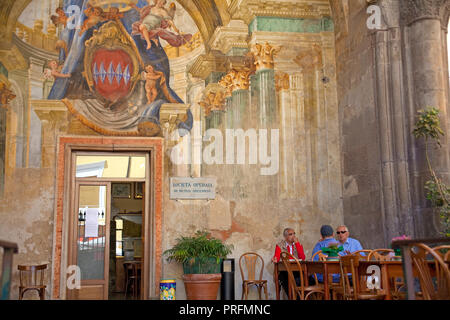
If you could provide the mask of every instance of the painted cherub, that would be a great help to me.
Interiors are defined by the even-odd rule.
[[[58,25],[62,25],[65,27],[66,27],[68,19],[67,15],[65,13],[62,7],[58,7],[55,12],[58,14],[56,15],[51,15],[50,19],[55,26],[58,27]]]
[[[63,66],[58,64],[59,63],[55,60],[50,60],[52,61],[49,61],[48,65],[50,69],[48,69],[48,68],[44,70],[44,77],[48,79],[55,78],[70,78],[71,76],[71,74],[65,74],[61,73],[61,70]]]
[[[156,98],[158,93],[156,86],[157,80],[160,79],[160,86],[164,81],[164,76],[163,72],[158,71],[154,70],[153,66],[148,64],[145,68],[145,72],[142,73],[142,77],[146,82],[145,86],[147,101],[148,99],[148,104],[152,103]]]
[[[79,33],[80,36],[86,31],[96,25],[100,22],[104,20],[105,13],[101,7],[94,7],[90,6],[83,12],[85,13],[87,17],[84,21]]]

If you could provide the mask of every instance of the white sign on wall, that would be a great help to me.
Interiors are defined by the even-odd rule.
[[[191,199],[204,200],[215,199],[216,178],[201,178],[179,177],[170,177],[170,199],[176,200],[177,199]]]

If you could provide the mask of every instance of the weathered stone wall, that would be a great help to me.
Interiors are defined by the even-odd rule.
[[[372,39],[370,32],[366,26],[367,15],[366,10],[367,6],[366,1],[348,1],[348,8],[341,8],[336,5],[334,13],[336,17],[336,44],[337,90],[339,105],[339,117],[341,141],[343,192],[343,202],[344,222],[349,228],[350,236],[359,239],[365,248],[383,247],[385,245],[383,237],[384,219],[381,204],[383,198],[380,177],[381,164],[380,159],[380,143],[378,117],[379,111],[376,107],[374,53]]]
[[[336,24],[336,50],[338,93],[342,142],[344,211],[344,221],[366,247],[388,246],[392,237],[405,234],[415,237],[439,237],[439,222],[437,216],[432,213],[425,199],[424,184],[429,177],[424,155],[424,142],[413,138],[412,132],[416,119],[416,112],[429,106],[437,107],[441,112],[441,126],[448,137],[449,114],[448,109],[448,67],[445,38],[450,2],[437,0],[433,1],[411,0],[400,1],[382,0],[375,2],[381,9],[382,18],[380,29],[368,30],[366,23],[369,16],[366,12],[367,2],[362,0],[345,2],[331,1]],[[448,182],[449,155],[447,140],[444,136],[440,150],[431,144],[433,165],[440,176]]]

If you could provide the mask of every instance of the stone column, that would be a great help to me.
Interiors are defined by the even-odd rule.
[[[256,75],[251,79],[256,81],[254,88],[256,91],[254,94],[256,104],[259,110],[259,124],[260,128],[277,127],[278,115],[276,101],[275,76],[274,67],[274,55],[280,51],[281,47],[277,46],[273,46],[266,42],[264,45],[256,43],[251,46],[251,52],[255,60],[256,70]]]
[[[250,91],[246,90],[239,89],[232,92],[232,101],[233,123],[233,129],[246,129],[247,126],[245,122],[246,118],[246,110],[249,104],[250,99],[249,98],[249,92]]]
[[[404,28],[406,46],[405,51],[406,78],[407,83],[406,102],[409,115],[408,123],[411,132],[416,121],[416,114],[418,110],[431,106],[438,108],[440,112],[441,127],[445,133],[445,137],[441,138],[441,148],[436,148],[432,141],[429,145],[431,163],[438,176],[448,183],[450,179],[450,162],[449,139],[450,134],[448,96],[448,72],[446,61],[446,55],[445,42],[442,38],[442,29],[446,28],[450,11],[450,0],[409,0],[400,2],[401,21]],[[425,147],[423,139],[417,140],[409,133],[410,144],[409,148],[411,193],[415,223],[415,237],[422,237],[437,236],[439,226],[436,220],[431,219],[430,210],[426,208],[424,184],[430,177],[425,161]]]

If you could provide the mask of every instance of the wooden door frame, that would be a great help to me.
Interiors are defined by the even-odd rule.
[[[142,274],[143,299],[148,299],[153,296],[157,296],[159,289],[158,285],[161,277],[162,267],[162,205],[163,157],[163,138],[117,137],[59,136],[57,147],[57,161],[55,191],[55,213],[53,245],[53,261],[51,282],[53,299],[66,299],[66,285],[68,260],[69,230],[69,219],[72,209],[70,205],[73,194],[75,179],[71,179],[76,170],[72,163],[72,153],[76,151],[99,152],[144,153],[148,153],[148,169],[146,173],[144,194],[147,196],[145,200],[145,210],[143,214],[144,228],[144,266]]]

